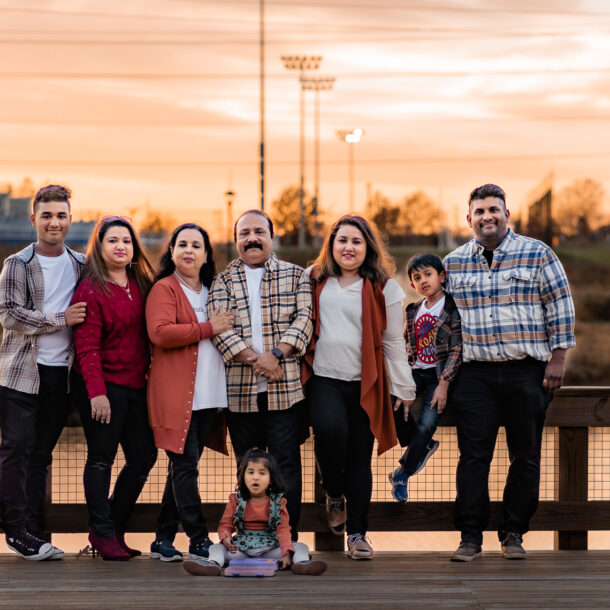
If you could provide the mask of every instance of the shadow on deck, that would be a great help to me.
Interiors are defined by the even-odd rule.
[[[64,560],[52,562],[26,562],[12,555],[0,555],[0,607],[21,608],[110,608],[114,610],[142,608],[254,608],[327,609],[339,606],[363,608],[537,608],[610,608],[610,551],[539,551],[530,553],[528,561],[507,561],[497,552],[490,552],[470,564],[451,563],[447,553],[379,553],[373,561],[352,561],[338,553],[315,553],[329,563],[328,571],[320,577],[296,576],[289,572],[278,573],[274,578],[190,577],[177,562],[166,564],[143,557],[125,563],[105,562],[98,558],[67,556]]]

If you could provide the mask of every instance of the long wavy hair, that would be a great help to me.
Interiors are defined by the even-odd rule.
[[[137,284],[144,298],[145,298],[151,288],[154,275],[154,270],[145,253],[137,235],[130,222],[122,217],[113,216],[108,218],[103,218],[97,223],[89,240],[86,253],[86,259],[80,279],[91,278],[105,294],[109,294],[107,266],[102,256],[102,243],[105,235],[112,226],[119,226],[127,228],[130,234],[133,246],[133,257],[126,269],[128,278],[133,279]]]
[[[202,235],[206,257],[206,262],[201,266],[199,274],[200,280],[206,288],[210,288],[216,272],[216,269],[212,246],[208,234],[203,227],[194,223],[186,223],[177,227],[172,233],[166,249],[160,259],[160,269],[156,277],[155,282],[174,273],[176,268],[172,256],[172,251],[175,246],[179,233],[186,229],[191,229],[199,231]]]
[[[359,275],[363,278],[368,278],[375,287],[379,284],[383,286],[387,280],[392,276],[396,268],[394,260],[386,250],[374,224],[370,223],[361,216],[352,214],[342,216],[332,226],[325,239],[324,243],[312,269],[311,276],[314,280],[321,281],[329,277],[337,277],[341,275],[341,269],[334,259],[333,254],[334,241],[339,230],[342,226],[347,225],[357,228],[362,234],[366,243],[366,253],[365,258],[358,271]]]

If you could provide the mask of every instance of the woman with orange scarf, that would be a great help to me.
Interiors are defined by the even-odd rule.
[[[314,336],[303,361],[302,376],[307,398],[309,415],[315,437],[315,453],[327,496],[326,509],[330,530],[337,535],[348,534],[348,556],[354,559],[372,559],[373,551],[366,537],[368,512],[372,491],[371,461],[374,441],[378,440],[378,455],[397,444],[393,415],[391,394],[395,398],[394,409],[415,399],[415,387],[407,359],[403,328],[403,290],[391,276],[393,265],[373,226],[360,216],[348,215],[341,218],[333,225],[310,272],[314,297]]]

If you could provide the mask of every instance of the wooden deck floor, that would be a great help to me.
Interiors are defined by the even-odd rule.
[[[610,608],[610,551],[530,552],[528,561],[506,561],[495,551],[470,564],[450,563],[446,553],[379,553],[372,562],[354,562],[336,553],[316,554],[329,562],[328,572],[318,577],[303,577],[284,572],[267,579],[191,577],[184,571],[180,563],[166,564],[143,557],[124,564],[103,561],[98,558],[68,556],[62,561],[34,563],[7,555],[0,555],[0,608],[96,608],[100,609],[253,608],[329,609],[338,607],[377,608],[535,608],[539,610],[547,608]]]

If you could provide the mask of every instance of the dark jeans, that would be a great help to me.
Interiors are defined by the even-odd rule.
[[[226,416],[232,443],[238,465],[247,450],[254,447],[268,450],[277,460],[284,483],[286,500],[293,540],[297,540],[302,491],[301,457],[300,446],[304,423],[304,403],[300,402],[285,410],[268,411],[267,391],[258,394],[257,402],[259,411],[255,413],[239,413],[227,411]]]
[[[410,412],[407,422],[405,422],[402,408],[394,412],[397,434],[401,447],[408,447],[399,461],[402,468],[407,475],[413,475],[424,459],[428,451],[428,446],[437,428],[439,416],[436,406],[430,410],[430,405],[435,390],[438,385],[438,380],[435,367],[427,369],[412,369],[413,378],[416,384],[416,397],[422,399],[422,405],[421,412],[416,420]]]
[[[372,491],[372,474],[371,463],[374,437],[370,430],[370,419],[360,404],[360,381],[349,382],[313,375],[307,385],[307,398],[310,420],[315,436],[315,450],[316,458],[322,477],[322,484],[329,496],[336,498],[345,495],[347,502],[347,522],[346,526],[348,535],[359,533],[365,534],[368,527],[368,513]]]
[[[552,397],[542,386],[546,363],[529,358],[522,360],[495,363],[479,362],[464,363],[455,382],[451,400],[455,409],[460,456],[457,471],[457,491],[454,520],[455,526],[462,534],[462,541],[480,544],[489,520],[490,503],[488,485],[489,472],[499,427],[505,425],[510,464],[504,490],[503,505],[504,520],[499,529],[499,536],[502,540],[507,532],[524,533],[529,530],[529,521],[537,509],[539,489],[542,433],[546,411]]]
[[[44,503],[46,492],[48,468],[52,461],[52,453],[64,427],[66,419],[71,407],[67,388],[68,368],[38,365],[40,385],[38,394],[29,394],[0,386],[0,424],[2,428],[2,442],[0,446],[0,499],[3,527],[9,535],[25,528],[40,536],[44,531]]]
[[[156,461],[157,451],[148,419],[145,388],[133,389],[106,382],[107,395],[111,406],[111,418],[109,423],[101,423],[91,418],[91,407],[83,379],[76,373],[73,378],[74,391],[87,443],[87,458],[84,470],[83,480],[91,530],[98,536],[108,538],[125,532],[128,520],[150,472]],[[126,461],[116,480],[112,496],[109,500],[112,467],[120,443]]]
[[[202,512],[201,501],[198,484],[198,463],[204,449],[204,445],[213,427],[218,416],[216,409],[206,409],[197,411],[193,411],[187,436],[182,454],[166,451],[169,461],[167,478],[161,504],[161,509],[157,522],[156,540],[161,540],[165,539],[173,541],[178,530],[180,521],[186,533],[192,543],[196,544],[205,540],[208,536],[207,524]]]

